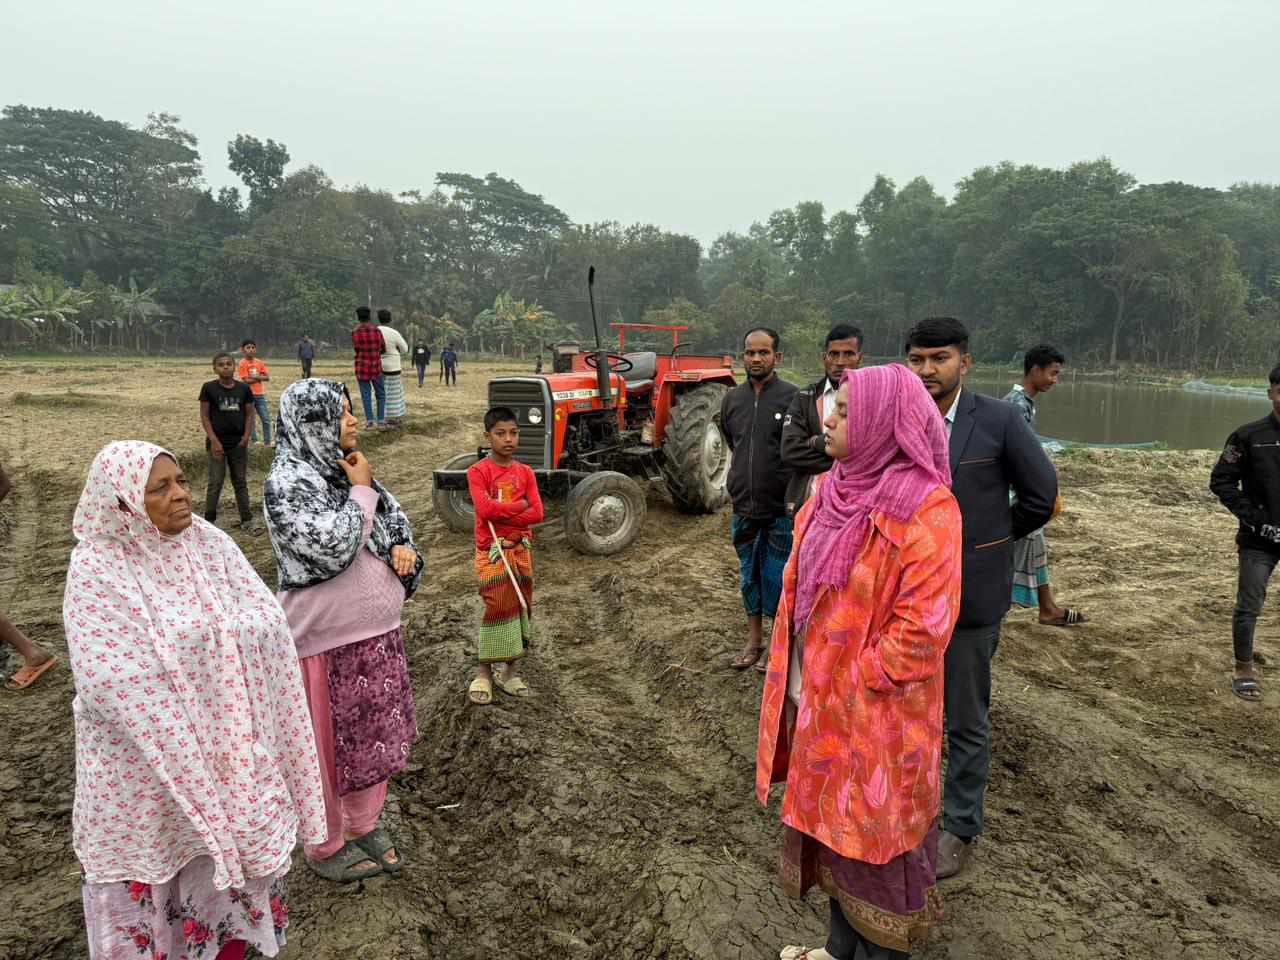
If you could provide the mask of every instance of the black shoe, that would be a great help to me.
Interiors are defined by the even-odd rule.
[[[940,880],[959,875],[967,865],[973,849],[972,840],[944,831],[940,836],[937,853],[936,878]]]

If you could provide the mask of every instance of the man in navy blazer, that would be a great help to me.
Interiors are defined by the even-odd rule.
[[[983,800],[989,772],[990,746],[988,720],[992,661],[999,643],[1001,623],[1010,606],[1013,574],[1012,544],[1050,521],[1058,489],[1056,473],[1037,439],[1014,406],[963,388],[963,381],[972,364],[966,327],[953,317],[929,317],[914,326],[906,339],[906,365],[919,375],[943,415],[949,438],[952,489],[960,508],[963,524],[963,562],[961,611],[945,656],[945,718],[948,741],[948,760],[943,802],[943,830],[938,849],[937,877],[944,878],[958,874],[966,866],[974,840],[983,829]],[[1017,495],[1011,504],[1010,489]]]

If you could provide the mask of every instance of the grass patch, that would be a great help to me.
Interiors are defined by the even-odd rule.
[[[1241,377],[1219,376],[1210,375],[1199,378],[1204,382],[1209,384],[1230,387],[1256,388],[1265,390],[1268,386],[1265,375],[1258,377]]]
[[[154,365],[177,366],[197,361],[210,364],[214,349],[205,354],[163,355],[87,353],[74,354],[12,353],[0,356],[0,364],[37,364],[46,368],[51,366],[81,369],[113,367],[125,367],[136,368],[140,361]]]
[[[83,408],[107,406],[114,402],[108,398],[69,390],[61,394],[36,394],[25,392],[14,393],[12,403],[18,406],[45,408]]]

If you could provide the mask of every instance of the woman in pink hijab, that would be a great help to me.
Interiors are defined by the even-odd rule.
[[[939,914],[935,883],[943,697],[942,659],[958,614],[961,577],[961,516],[949,488],[948,444],[943,421],[919,378],[897,364],[846,372],[826,427],[826,451],[836,461],[796,519],[794,546],[784,576],[783,596],[774,626],[758,739],[757,797],[764,804],[773,783],[784,782],[782,881],[789,895],[800,896],[816,885],[830,898],[830,934],[825,948],[786,947],[782,958],[883,960],[906,957]]]
[[[288,920],[283,881],[298,837],[314,843],[326,837],[322,783],[299,662],[282,608],[232,540],[192,512],[189,485],[173,455],[150,443],[127,441],[108,444],[94,460],[74,517],[75,548],[67,575],[63,616],[75,685],[76,775],[72,841],[81,866],[90,960],[132,960],[164,957],[239,960],[250,945],[265,956],[276,957]]]

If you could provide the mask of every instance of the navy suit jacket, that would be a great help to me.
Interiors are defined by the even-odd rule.
[[[952,488],[963,518],[963,561],[961,609],[956,627],[975,628],[999,624],[1011,605],[1013,570],[1012,542],[1042,528],[1051,518],[1058,491],[1056,471],[1034,435],[1014,405],[962,388],[949,442]],[[1010,506],[1009,488],[1016,492],[1016,501]]]

